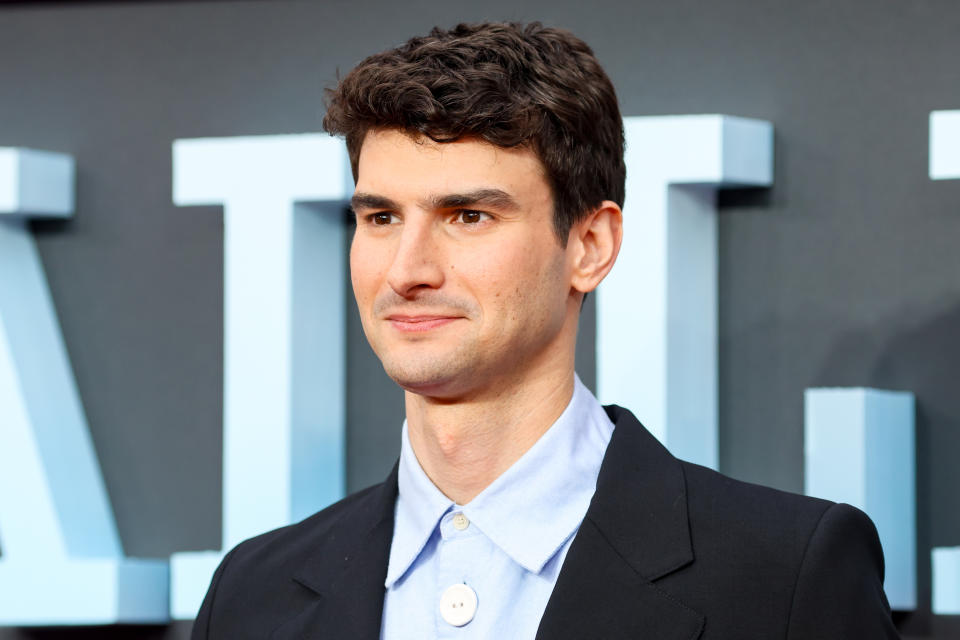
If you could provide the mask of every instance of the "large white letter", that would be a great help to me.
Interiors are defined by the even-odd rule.
[[[40,261],[27,224],[29,217],[70,217],[73,211],[74,160],[63,154],[0,147],[0,546],[0,626],[91,624],[161,622],[168,620],[168,571],[167,562],[124,558],[113,515]]]
[[[955,547],[943,547],[933,548],[931,553],[932,563],[932,610],[935,615],[960,615],[960,546]]]
[[[804,473],[806,494],[853,505],[866,512],[876,525],[884,552],[885,566],[884,586],[891,608],[898,610],[914,610],[917,602],[916,553],[914,394],[862,388],[818,388],[806,390],[804,397]]]
[[[930,114],[929,172],[931,180],[960,179],[960,109],[950,111],[935,111]],[[960,546],[935,548],[931,551],[932,572],[932,609],[935,614],[944,615],[960,615]]]
[[[636,412],[645,425],[677,456],[707,466],[717,468],[717,227],[715,199],[717,188],[771,185],[773,173],[773,127],[767,122],[716,115],[696,116],[634,117],[625,119],[627,181],[623,247],[616,266],[597,292],[597,360],[598,394],[603,402],[623,404]]]
[[[950,111],[933,111],[930,115],[929,175],[934,180],[953,179],[960,179],[960,109]]]
[[[224,383],[222,548],[216,551],[176,553],[172,558],[172,614],[176,619],[194,618],[221,554],[244,539],[303,518],[343,496],[345,483],[345,204],[353,189],[344,143],[324,134],[181,140],[173,144],[174,201],[179,205],[224,205]]]

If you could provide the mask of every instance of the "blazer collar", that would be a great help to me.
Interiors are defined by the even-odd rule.
[[[679,462],[627,411],[614,405],[605,409],[616,426],[601,468],[594,497],[565,560],[538,630],[538,640],[559,640],[601,636],[607,640],[647,637],[668,640],[690,640],[701,635],[704,623],[703,616],[656,586],[654,581],[685,566],[694,560],[689,531],[685,479]]]
[[[371,489],[355,501],[316,542],[316,552],[294,576],[293,580],[317,595],[299,613],[274,631],[270,638],[275,640],[312,638],[321,630],[323,637],[377,640],[380,634],[384,597],[384,585],[394,522],[394,511],[397,493],[397,468],[396,464],[385,482]]]
[[[604,535],[617,552],[644,578],[653,581],[692,562],[693,554],[688,522],[686,484],[681,465],[653,435],[648,432],[630,412],[616,405],[604,407],[616,426],[598,477],[596,492],[586,515]]]

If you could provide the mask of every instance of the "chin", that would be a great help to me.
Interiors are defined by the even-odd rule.
[[[392,372],[388,370],[387,374],[395,383],[406,391],[422,395],[434,395],[442,392],[451,385],[451,381],[448,377],[436,375],[412,375],[408,372]]]
[[[451,366],[438,366],[439,363],[422,363],[418,366],[408,360],[401,365],[384,361],[384,368],[388,376],[397,384],[405,390],[415,394],[442,397],[456,395],[462,384],[465,375],[471,375],[463,367]]]

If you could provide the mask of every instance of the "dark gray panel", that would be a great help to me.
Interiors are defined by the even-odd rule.
[[[957,619],[929,616],[929,547],[960,544],[960,512],[957,505],[960,404],[956,388],[960,350],[960,181],[931,182],[926,176],[927,114],[933,108],[960,108],[960,6],[949,0],[762,3],[745,0],[581,3],[534,1],[473,4],[419,1],[407,3],[275,2],[17,5],[0,8],[0,144],[71,152],[80,164],[77,219],[34,226],[127,553],[152,557],[219,542],[222,361],[222,217],[216,208],[175,208],[171,202],[170,143],[176,138],[318,131],[322,88],[359,59],[434,26],[466,19],[535,19],[572,29],[593,45],[617,86],[625,115],[722,112],[771,120],[777,130],[776,183],[771,191],[733,191],[720,197],[720,401],[722,470],[737,477],[792,490],[802,488],[802,391],[813,385],[865,385],[914,390],[918,399],[918,512],[921,612],[900,617],[900,627],[916,637],[960,635]],[[382,479],[398,453],[403,395],[387,378],[364,340],[352,301],[348,312],[348,486],[352,491]],[[24,632],[0,629],[0,638],[103,637],[186,637],[183,625],[170,628]],[[592,339],[595,310],[588,298],[578,350],[578,371],[589,386],[595,385]]]

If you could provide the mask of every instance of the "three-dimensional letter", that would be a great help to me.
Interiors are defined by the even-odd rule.
[[[125,558],[43,270],[27,221],[33,217],[70,217],[73,212],[74,163],[68,155],[24,149],[0,148],[0,547],[0,626],[13,626],[163,622],[169,619],[167,562]]]
[[[716,189],[769,186],[773,178],[773,127],[767,122],[717,115],[694,116],[635,117],[625,118],[627,178],[623,244],[617,265],[597,291],[597,361],[598,395],[602,401],[633,407],[643,422],[676,456],[714,468],[718,465],[717,243]]]
[[[345,204],[353,190],[344,143],[321,133],[301,135],[179,140],[173,144],[174,201],[177,205],[224,205],[224,374],[222,547],[219,551],[175,553],[171,560],[172,615],[177,619],[194,618],[221,554],[244,539],[303,518],[343,496],[345,485]]]
[[[929,175],[932,180],[960,179],[960,109],[949,111],[933,111],[930,115]]]
[[[934,180],[960,179],[960,110],[930,112],[929,177]],[[946,615],[960,615],[960,546],[935,548],[931,552],[932,574],[932,609],[935,614]]]
[[[819,388],[806,390],[804,397],[805,411],[804,424],[805,494],[851,504],[866,512],[876,525],[884,552],[885,568],[884,586],[891,608],[898,610],[914,610],[917,604],[914,394],[862,388]]]

